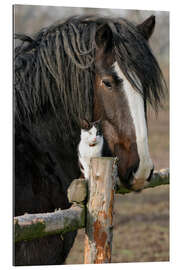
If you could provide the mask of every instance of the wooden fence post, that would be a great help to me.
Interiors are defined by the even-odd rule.
[[[112,233],[113,225],[113,211],[114,193],[115,177],[116,173],[115,158],[110,158],[102,157],[100,158],[95,158],[91,159],[90,178],[88,182],[89,193],[88,191],[89,196],[87,206],[86,224],[85,237],[85,247],[84,262],[85,264],[98,263],[111,263],[111,250],[113,231]]]
[[[111,258],[112,223],[113,213],[114,184],[116,177],[116,172],[115,159],[102,157],[93,159],[91,165],[91,176],[88,184],[89,188],[88,192],[87,191],[87,184],[84,179],[77,179],[72,182],[68,190],[68,199],[74,204],[70,209],[60,210],[50,213],[26,214],[20,216],[14,217],[14,242],[36,239],[51,234],[59,234],[75,230],[86,227],[85,250],[85,263],[97,263],[110,262]],[[150,188],[162,185],[169,184],[169,169],[162,169],[162,170],[154,172],[150,183],[144,188]],[[121,185],[121,182],[116,182],[116,193],[123,194],[132,192]],[[87,209],[84,205],[86,202],[87,193],[88,193]]]

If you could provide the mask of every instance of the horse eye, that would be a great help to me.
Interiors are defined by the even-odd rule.
[[[107,80],[102,80],[102,82],[107,88],[111,88],[112,86],[111,82],[110,82]]]

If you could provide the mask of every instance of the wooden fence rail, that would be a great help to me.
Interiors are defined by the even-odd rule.
[[[79,229],[84,227],[85,223],[85,207],[79,205],[73,206],[69,209],[63,210],[58,210],[52,213],[27,214],[20,216],[14,218],[14,241],[17,242],[24,240],[30,240],[38,238],[52,234],[58,234],[67,232]]]
[[[114,193],[123,194],[131,192],[130,190],[124,188],[120,183],[115,185],[116,168],[114,159],[101,157],[92,159],[90,180],[87,182],[82,179],[77,179],[72,182],[68,190],[68,195],[69,201],[73,203],[71,208],[64,210],[58,210],[52,213],[26,214],[22,216],[14,217],[14,241],[16,242],[38,238],[51,234],[61,234],[82,228],[85,228],[85,255],[84,253],[85,263],[103,263],[111,261],[112,228],[113,218],[113,205]],[[145,188],[149,188],[167,184],[169,184],[169,169],[164,169],[153,173],[152,180]]]
[[[144,187],[144,189],[156,187],[161,185],[165,185],[169,184],[169,170],[167,167],[166,169],[162,169],[158,171],[154,171],[153,175],[152,176],[151,180],[148,185]],[[129,190],[124,187],[121,183],[118,184],[116,188],[116,194],[124,194],[132,192],[132,190]]]

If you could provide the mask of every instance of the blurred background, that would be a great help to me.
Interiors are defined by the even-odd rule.
[[[114,228],[112,248],[112,262],[116,263],[121,262],[169,261],[169,186],[161,186],[135,194],[115,195],[114,224]],[[13,9],[14,21],[14,32],[32,35],[42,28],[50,25],[60,19],[75,15],[96,15],[116,17],[123,17],[137,24],[142,22],[152,14],[156,16],[156,25],[154,33],[150,40],[150,46],[159,63],[165,78],[168,87],[169,85],[169,12],[159,11],[149,11],[110,9],[84,8],[66,7],[39,6],[23,5],[15,5]],[[154,113],[151,108],[148,108],[149,144],[150,151],[156,170],[169,167],[169,92],[167,94],[163,104],[163,108],[159,110],[158,114]],[[79,230],[73,247],[66,261],[66,264],[79,264],[83,263],[84,242],[84,229]]]

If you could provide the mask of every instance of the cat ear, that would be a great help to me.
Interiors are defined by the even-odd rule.
[[[102,120],[102,118],[100,118],[93,123],[95,124],[100,124]]]
[[[87,130],[90,128],[90,122],[86,119],[82,119],[84,120],[81,120],[80,124],[81,122],[81,128]]]

